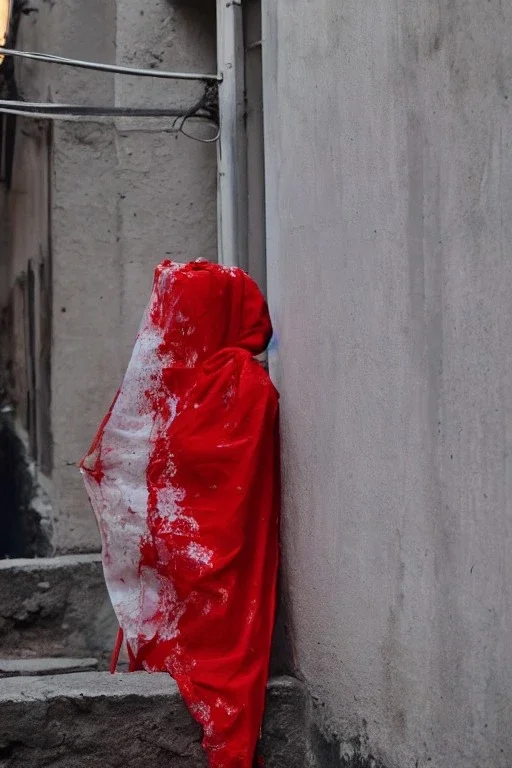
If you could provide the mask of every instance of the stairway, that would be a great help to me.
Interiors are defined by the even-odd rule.
[[[45,559],[0,561],[0,764],[0,768],[185,768],[207,767],[201,747],[201,729],[190,717],[172,680],[167,674],[111,674],[105,671],[116,630],[116,624],[104,585],[99,554],[65,556]],[[306,698],[302,685],[292,678],[275,678],[269,684],[261,750],[267,768],[305,768],[307,764],[306,721]]]
[[[98,667],[105,669],[116,632],[116,621],[106,592],[99,553],[82,555],[70,555],[46,558],[0,560],[0,659],[33,659],[39,657],[96,658]]]

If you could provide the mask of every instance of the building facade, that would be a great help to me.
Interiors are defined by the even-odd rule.
[[[154,266],[165,257],[179,261],[198,258],[217,259],[216,146],[199,143],[172,132],[172,119],[122,118],[105,122],[49,122],[17,118],[10,179],[2,190],[6,238],[1,259],[2,281],[4,371],[9,371],[4,400],[15,408],[19,425],[25,432],[39,470],[38,478],[51,502],[54,550],[58,553],[95,551],[99,546],[98,532],[76,468],[121,380],[150,289]],[[127,0],[53,3],[35,1],[18,13],[16,48],[132,66],[216,72],[215,6],[208,2],[183,3],[158,0],[143,5]],[[14,73],[16,87],[23,100],[157,108],[193,104],[201,94],[201,84],[124,77],[17,60]]]
[[[512,223],[511,87],[512,5],[499,2],[407,0],[373,3],[331,0],[263,0],[268,287],[277,336],[271,367],[282,396],[284,570],[295,665],[328,711],[327,723],[342,741],[341,754],[350,755],[358,743],[386,766],[507,768],[511,755],[512,659],[512,562],[509,553],[512,531],[511,415]],[[326,765],[338,765],[336,744],[325,753]],[[361,765],[349,756],[343,765]]]

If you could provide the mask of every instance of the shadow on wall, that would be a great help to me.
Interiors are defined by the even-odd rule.
[[[25,446],[17,433],[12,416],[7,412],[1,412],[0,417],[0,559],[27,557],[44,557],[52,555],[52,551],[49,520],[45,519],[44,507],[50,505],[43,499],[35,481]]]
[[[189,25],[191,29],[195,29],[204,39],[204,44],[209,46],[213,44],[216,26],[216,4],[214,0],[169,0],[169,5],[175,8]],[[215,49],[212,47],[212,55],[215,56]]]

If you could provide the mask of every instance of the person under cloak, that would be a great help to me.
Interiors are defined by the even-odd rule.
[[[264,352],[273,333],[266,302],[254,281],[241,270],[200,261],[180,266],[167,260],[157,267],[150,301],[144,315],[124,380],[80,468],[101,532],[103,565],[108,590],[129,652],[130,670],[167,671],[175,680],[191,714],[203,726],[203,743],[211,768],[252,768],[262,721],[275,610],[278,557],[279,480],[278,395],[268,375],[254,358]]]

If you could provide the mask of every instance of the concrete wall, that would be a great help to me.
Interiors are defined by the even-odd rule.
[[[330,723],[346,741],[358,735],[388,767],[507,768],[512,750],[511,710],[512,694],[512,437],[511,433],[512,221],[512,4],[471,0],[385,0],[379,3],[331,0],[264,0],[264,85],[265,89],[269,296],[278,335],[271,366],[282,395],[285,570],[297,667],[332,713]]]
[[[35,422],[50,416],[38,443],[52,449],[46,461],[55,513],[55,546],[59,552],[92,551],[99,545],[96,526],[75,465],[88,446],[120,382],[149,292],[154,265],[163,258],[216,258],[216,149],[171,134],[171,120],[121,120],[102,124],[57,123],[51,130],[29,121],[19,122],[10,217],[13,232],[10,249],[10,279],[13,296],[19,283],[23,287],[29,261],[35,266],[46,259],[52,279],[43,286],[36,285],[36,294],[49,301],[51,350],[37,332],[35,390],[49,393],[40,402]],[[34,0],[31,13],[22,17],[17,47],[88,59],[180,70],[215,71],[215,7],[207,0],[195,2],[191,8],[178,1],[154,0],[142,4],[131,0],[69,0],[57,3]],[[171,106],[177,103],[191,106],[202,90],[198,85],[133,79],[31,63],[18,63],[17,81],[26,99],[124,106]],[[31,352],[26,345],[24,290],[18,302],[19,328],[16,344],[18,409],[21,419],[30,426],[25,404],[30,382]]]

